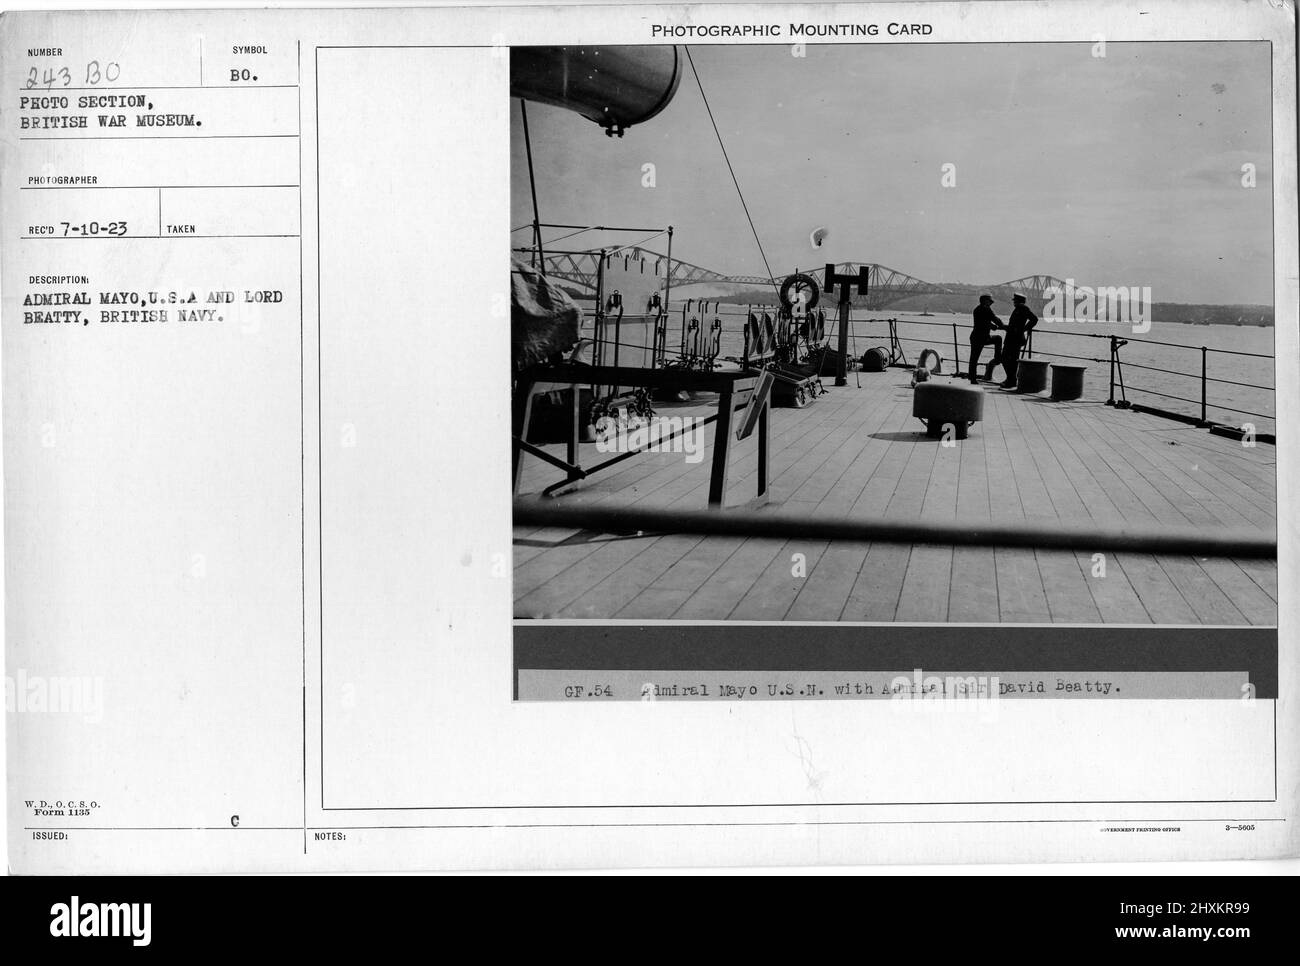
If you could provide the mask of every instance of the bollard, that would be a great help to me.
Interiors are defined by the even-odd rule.
[[[1052,363],[1051,398],[1056,401],[1067,401],[1079,399],[1083,394],[1084,374],[1087,368],[1083,365]]]
[[[1046,387],[1047,381],[1048,362],[1044,360],[1032,360],[1021,359],[1017,367],[1017,379],[1016,392],[1032,394],[1040,392]]]

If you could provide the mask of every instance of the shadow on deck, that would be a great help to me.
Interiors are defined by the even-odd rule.
[[[1277,571],[1275,562],[1108,552],[1080,552],[660,534],[618,535],[568,530],[515,528],[514,611],[519,618],[1070,623],[1276,624]],[[939,521],[1121,526],[1276,529],[1276,462],[1271,445],[1247,446],[1194,427],[1085,400],[1065,402],[987,390],[984,418],[963,442],[930,440],[912,415],[908,372],[862,373],[862,385],[834,388],[807,408],[772,411],[771,504],[763,513]],[[558,499],[571,504],[703,509],[706,502],[713,426],[704,429],[706,459],[691,464],[680,451],[638,455],[594,476]],[[737,500],[753,491],[756,460],[752,442],[741,442],[733,452],[730,491]],[[557,471],[534,459],[525,463],[519,494],[526,499],[557,480]],[[708,399],[703,406],[671,406],[671,415],[706,415],[714,409]],[[595,445],[583,445],[583,463],[598,461]]]

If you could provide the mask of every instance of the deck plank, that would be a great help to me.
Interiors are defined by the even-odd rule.
[[[1007,440],[1009,428],[1014,435],[1014,417],[1006,408],[1014,402],[1008,395],[1002,398],[994,397],[986,401],[984,427],[987,465],[989,479],[991,519],[1000,522],[1018,522],[1028,517],[1020,481]],[[998,621],[1020,623],[1049,622],[1051,617],[1037,559],[1032,550],[997,548],[993,550],[993,575],[998,596]],[[1024,464],[1023,451],[1019,461]]]
[[[998,589],[995,556],[993,548],[971,547],[958,547],[953,550],[948,606],[948,620],[960,623],[996,623],[999,619]]]
[[[536,548],[528,548],[532,552],[517,555],[515,573],[515,616],[541,616],[539,609],[548,613],[563,609],[575,599],[569,590],[595,578],[603,580],[602,570],[615,569],[629,586],[635,582],[626,564],[639,554],[626,553],[597,555],[605,538],[600,541],[566,545],[539,562]],[[625,489],[628,505],[693,505],[700,486],[690,471],[705,462],[690,464],[681,454],[647,453],[629,459],[630,468],[603,479],[603,488],[566,493],[564,499],[584,505],[609,501],[616,496],[620,483]],[[705,427],[704,452],[711,452],[715,426]],[[596,608],[588,604],[578,609],[594,615]],[[785,428],[786,434],[796,430],[796,423]],[[551,597],[558,599],[543,605],[542,600]]]
[[[758,575],[771,564],[785,545],[783,541],[757,538],[749,538],[699,586],[674,614],[677,619],[719,619],[730,615],[753,585]]]
[[[1250,624],[1270,626],[1277,623],[1277,604],[1235,561],[1211,558],[1198,560],[1200,567],[1210,578],[1216,587],[1222,591]]]
[[[1208,624],[1240,624],[1249,622],[1228,596],[1199,565],[1195,558],[1162,556],[1159,561],[1161,567],[1180,592],[1196,616],[1198,622]]]
[[[1114,555],[1126,573],[1134,590],[1153,621],[1158,624],[1199,624],[1196,614],[1155,557],[1144,554],[1123,553]]]
[[[786,614],[807,578],[794,575],[796,554],[802,554],[804,573],[812,573],[827,547],[827,542],[814,541],[786,542],[728,616],[738,620],[773,621],[785,619]]]
[[[1241,442],[1207,433],[1188,435],[1183,444],[1203,462],[1203,469],[1213,480],[1216,487],[1226,495],[1267,517],[1274,517],[1276,508],[1272,501],[1276,480],[1276,458],[1274,448],[1258,442],[1254,447],[1243,446]]]
[[[1101,616],[1088,583],[1088,577],[1081,567],[1076,555],[1070,551],[1035,551],[1048,609],[1053,623],[1101,623]]]
[[[1051,616],[1037,559],[1033,550],[1010,548],[994,548],[994,555],[999,605],[999,621],[1011,623],[1037,623],[1050,622]]]
[[[677,562],[702,538],[686,536],[669,536],[654,541],[652,545],[591,586],[590,590],[560,609],[558,616],[566,618],[602,618],[618,613]]]
[[[1093,559],[1098,555],[1079,552],[1075,555],[1081,571],[1085,575],[1088,588],[1101,621],[1106,623],[1133,624],[1151,623],[1151,617],[1117,557],[1111,554],[1100,553],[1100,559]]]
[[[842,612],[842,619],[848,621],[877,622],[891,622],[896,619],[903,582],[912,548],[906,545],[873,543],[869,547],[863,563]]]
[[[528,593],[516,599],[515,614],[539,617],[554,617],[576,600],[585,596],[589,598],[584,604],[588,609],[600,606],[591,594],[593,587],[601,583],[610,572],[618,570],[652,546],[658,538],[626,537],[605,541],[594,551],[583,556]]]
[[[1277,575],[1275,562],[1106,553],[1106,576],[1093,576],[1093,553],[892,544],[827,544],[821,541],[655,534],[627,538],[556,528],[516,528],[514,569],[516,614],[522,616],[780,620],[1084,622],[1269,624],[1276,621]],[[986,389],[985,419],[951,448],[927,437],[911,414],[907,372],[891,370],[832,391],[802,410],[772,411],[771,504],[763,513],[840,517],[1114,526],[1231,526],[1276,531],[1276,459],[1270,446],[1251,447],[1180,424],[1091,402],[1061,403]],[[556,499],[575,505],[704,508],[714,426],[705,429],[705,460],[690,465],[681,453],[641,454],[592,477]],[[751,498],[758,467],[753,439],[733,447],[728,503]],[[527,458],[520,493],[536,493],[559,477],[557,469]],[[712,401],[705,397],[692,406],[664,408],[675,415],[712,413]],[[805,556],[806,577],[791,575],[795,553]],[[604,456],[588,443],[581,452],[587,466]]]
[[[743,542],[743,538],[733,537],[713,537],[699,540],[690,547],[650,585],[650,589],[680,590],[694,593]]]
[[[686,589],[657,588],[653,586],[642,591],[623,607],[612,615],[615,619],[642,620],[662,620],[682,606],[691,595],[691,591]]]
[[[993,548],[984,547],[958,547],[953,549],[948,601],[948,621],[962,623],[993,623],[999,620],[998,594],[996,564]],[[990,493],[986,435],[977,428],[966,440],[961,441],[955,512],[957,521],[980,521],[990,519]]]
[[[1278,600],[1278,575],[1276,562],[1251,559],[1246,560],[1234,559],[1232,562],[1255,582],[1258,587],[1276,604]]]
[[[866,419],[857,428],[850,447],[856,454],[824,498],[819,501],[816,512],[831,515],[849,515],[878,468],[892,447],[888,440],[880,438],[883,428],[895,425],[910,411],[910,401],[896,401],[890,406],[883,406],[872,410],[872,418]]]
[[[946,622],[948,618],[948,605],[952,570],[953,548],[927,545],[916,545],[912,547],[899,596],[899,604],[894,620],[906,622]]]
[[[1071,414],[1064,415],[1063,430],[1060,440],[1062,449],[1069,449],[1091,483],[1088,490],[1106,502],[1097,506],[1094,519],[1149,525],[1157,520],[1151,510],[1134,491],[1129,482],[1122,478],[1098,453],[1095,440],[1080,429],[1078,423],[1087,417],[1083,413]]]
[[[1177,526],[1188,526],[1196,521],[1171,500],[1167,492],[1167,481],[1153,479],[1153,472],[1146,460],[1134,462],[1131,455],[1135,452],[1130,446],[1117,450],[1112,440],[1104,432],[1098,419],[1079,419],[1075,423],[1081,436],[1090,441],[1097,457],[1124,481],[1157,522]]]
[[[932,622],[946,621],[953,548],[915,545],[911,549],[904,572],[894,619],[899,621]],[[937,465],[941,474],[954,479],[950,501],[955,506],[956,495],[955,476],[959,460],[957,440],[946,446],[939,441],[918,434],[893,494],[885,510],[885,517],[892,519],[922,519]],[[942,484],[935,500],[940,501],[951,519],[946,488]]]
[[[1037,474],[1043,480],[1057,520],[1070,523],[1084,523],[1092,518],[1074,478],[1067,470],[1058,451],[1064,449],[1056,437],[1059,427],[1054,414],[1045,412],[1044,407],[1056,404],[1029,401],[1014,407],[1020,432],[1026,442]]]
[[[861,543],[829,544],[803,583],[786,615],[789,620],[815,621],[840,620],[867,554],[867,546]]]
[[[1165,494],[1189,522],[1196,525],[1217,526],[1240,526],[1249,524],[1248,520],[1227,503],[1215,498],[1213,493],[1197,480],[1190,469],[1191,463],[1171,455],[1181,444],[1176,433],[1146,434],[1145,446],[1135,445],[1101,420],[1096,425],[1114,450],[1129,461],[1151,484]],[[1190,428],[1180,431],[1184,438],[1199,431]]]

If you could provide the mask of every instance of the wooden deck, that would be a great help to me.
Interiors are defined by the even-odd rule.
[[[1104,576],[1094,576],[1093,553],[1078,552],[669,535],[620,536],[582,531],[516,528],[514,536],[514,613],[520,618],[1012,623],[1276,624],[1277,572],[1275,562],[1106,552]],[[871,518],[1122,525],[1248,527],[1272,534],[1276,526],[1275,453],[1270,445],[1247,446],[1191,426],[1086,400],[1066,403],[986,389],[985,415],[966,440],[947,446],[926,438],[912,412],[908,372],[861,373],[861,387],[834,388],[805,409],[773,410],[770,513]],[[705,429],[705,459],[691,465],[680,453],[640,454],[602,472],[557,499],[571,503],[702,509],[706,505],[713,426]],[[756,461],[752,439],[733,451],[729,503],[753,496]],[[519,494],[526,499],[560,478],[558,470],[526,457]],[[707,405],[659,410],[661,415],[706,414],[713,406]],[[584,466],[606,459],[592,444],[581,447]]]

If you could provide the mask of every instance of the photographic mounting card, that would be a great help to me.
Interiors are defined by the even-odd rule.
[[[1295,483],[1297,257],[1294,5],[1160,2],[1145,5],[929,3],[13,13],[3,15],[3,299],[8,843],[14,869],[35,873],[1262,858],[1295,851]]]

